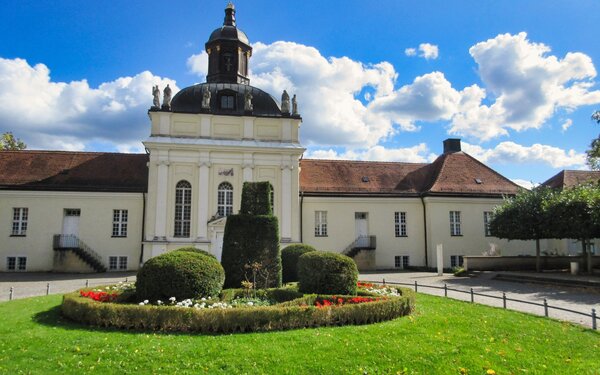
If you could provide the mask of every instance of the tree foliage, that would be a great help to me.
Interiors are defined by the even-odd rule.
[[[590,149],[586,150],[587,158],[587,162],[592,170],[600,170],[600,136],[593,140],[590,145]],[[600,124],[600,109],[592,114],[591,118],[599,124]]]
[[[0,141],[0,150],[15,151],[22,150],[27,147],[25,143],[19,139],[14,137],[13,132],[6,132],[1,135]]]

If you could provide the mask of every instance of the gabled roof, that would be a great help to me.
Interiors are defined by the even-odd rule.
[[[130,154],[91,152],[39,151],[23,150],[21,151],[0,151],[0,189],[23,190],[87,191],[140,192],[147,192],[148,170],[147,166],[148,158],[147,154]]]
[[[406,196],[429,195],[474,196],[499,196],[516,194],[520,187],[469,155],[462,152],[444,153],[431,164],[388,162],[366,162],[331,160],[315,160],[305,159],[301,161],[300,190],[307,195],[341,195]]]
[[[571,170],[563,170],[543,183],[542,186],[545,186],[559,189],[571,187],[588,183],[598,183],[600,180],[600,171],[593,171]]]

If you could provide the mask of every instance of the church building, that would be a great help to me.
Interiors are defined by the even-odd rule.
[[[183,246],[192,246],[209,251],[220,259],[226,217],[239,210],[242,186],[245,181],[267,181],[273,186],[272,205],[279,222],[281,247],[296,243],[306,243],[322,250],[345,253],[353,257],[361,269],[401,269],[411,267],[436,267],[436,246],[444,245],[444,267],[460,265],[464,255],[478,255],[493,248],[505,255],[533,254],[533,243],[501,240],[490,236],[487,224],[494,207],[502,202],[503,197],[518,192],[517,185],[462,151],[459,138],[444,140],[444,153],[431,163],[372,162],[304,159],[300,136],[302,119],[295,96],[283,91],[281,101],[251,84],[248,73],[253,51],[248,38],[236,25],[235,8],[228,4],[223,25],[213,31],[205,45],[209,58],[206,82],[184,88],[170,99],[170,88],[166,88],[163,103],[159,100],[159,87],[154,88],[154,104],[149,110],[149,137],[143,142],[148,154],[127,154],[96,152],[32,151],[1,151],[0,159],[0,271],[66,271],[75,272],[135,270],[149,258]]]

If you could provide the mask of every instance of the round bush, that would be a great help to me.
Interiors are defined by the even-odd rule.
[[[136,294],[139,301],[147,300],[154,301],[158,300],[167,301],[170,297],[174,297],[179,301],[189,298],[198,298],[218,295],[222,289],[225,277],[224,271],[221,265],[214,256],[210,256],[194,251],[173,251],[152,258],[146,262],[137,275],[136,286]]]
[[[207,251],[190,246],[186,247],[179,248],[173,251],[178,251],[187,252],[198,253],[206,255],[212,257],[216,259],[215,255],[212,254]]]
[[[294,244],[284,248],[281,252],[282,264],[282,277],[284,283],[298,281],[297,265],[299,257],[305,253],[313,251],[316,251],[316,249],[310,245],[300,244]]]
[[[303,293],[332,294],[355,295],[357,290],[358,272],[356,264],[350,257],[337,253],[314,251],[303,254],[299,257],[298,266],[299,291]]]

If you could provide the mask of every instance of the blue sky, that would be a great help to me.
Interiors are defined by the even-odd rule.
[[[298,95],[302,119],[301,138],[309,157],[426,162],[440,154],[442,141],[449,137],[463,138],[463,149],[513,180],[542,182],[562,169],[585,169],[584,151],[600,129],[589,117],[600,105],[600,87],[596,73],[600,56],[597,19],[600,9],[599,1],[379,1],[314,1],[294,2],[243,0],[235,2],[238,25],[249,37],[253,47],[251,84],[266,90],[278,99],[283,88]],[[57,1],[15,1],[4,5],[0,18],[0,132],[11,131],[33,148],[102,151],[139,152],[150,130],[146,112],[152,102],[151,87],[155,84],[180,88],[205,80],[206,56],[203,49],[210,32],[222,24],[226,1],[142,1],[96,2]]]

